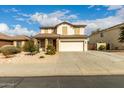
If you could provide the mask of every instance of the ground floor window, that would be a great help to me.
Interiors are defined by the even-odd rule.
[[[21,41],[17,41],[16,44],[17,47],[21,47]]]

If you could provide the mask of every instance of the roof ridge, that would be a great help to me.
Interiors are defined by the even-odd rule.
[[[99,33],[110,29],[115,28],[119,26],[124,25],[124,21],[123,23],[117,24],[113,26],[103,29],[99,31],[96,31],[92,32],[92,34],[91,35]]]
[[[54,28],[61,24],[65,23],[73,26],[84,26],[85,28],[86,25],[81,24],[83,25],[79,24],[75,24],[70,22],[64,21],[62,22],[61,22],[53,26],[45,26],[39,28],[41,29],[42,28],[46,29],[44,28]]]

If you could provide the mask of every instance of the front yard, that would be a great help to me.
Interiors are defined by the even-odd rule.
[[[124,56],[119,54],[103,52],[95,51],[90,51],[86,52],[68,52],[58,53],[55,55],[49,56],[51,55],[44,55],[43,53],[39,53],[35,55],[31,56],[29,55],[25,55],[25,53],[23,52],[15,55],[14,57],[10,58],[4,58],[0,53],[0,76],[49,76],[68,75],[109,75],[120,74],[124,74]],[[38,58],[43,55],[45,56],[45,58]]]
[[[12,57],[8,58],[5,58],[1,53],[0,56],[0,63],[3,64],[29,64],[27,63],[31,64],[34,63],[32,64],[39,63],[46,63],[47,61],[47,63],[51,62],[51,58],[50,60],[51,57],[53,61],[54,59],[54,58],[56,55],[49,56],[51,55],[45,55],[45,53],[41,52],[42,53],[38,53],[34,55],[27,55],[27,53],[26,52],[23,52],[16,54]],[[44,58],[40,58],[40,56],[44,56]]]

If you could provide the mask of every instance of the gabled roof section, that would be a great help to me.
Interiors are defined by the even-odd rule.
[[[62,24],[66,24],[76,27],[85,27],[87,25],[83,25],[79,24],[81,25],[77,24],[72,24],[68,22],[64,22],[57,24],[56,27]]]
[[[54,34],[48,33],[50,34],[46,33],[48,34],[43,33],[45,34],[38,33],[40,34],[35,35],[34,38],[58,38],[59,36],[59,34]]]
[[[39,28],[42,29],[53,29],[57,27],[62,24],[66,24],[70,25],[74,27],[86,27],[86,25],[77,24],[73,24],[68,22],[62,22],[58,24],[53,26],[44,26]]]
[[[13,40],[30,40],[30,37],[29,37],[25,35],[15,35],[17,36],[13,36],[12,39]]]

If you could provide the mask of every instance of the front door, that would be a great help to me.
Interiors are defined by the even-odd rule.
[[[53,45],[55,48],[56,50],[56,40],[53,40]]]
[[[40,41],[40,45],[43,51],[45,51],[45,39],[41,39]]]

